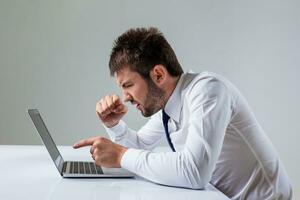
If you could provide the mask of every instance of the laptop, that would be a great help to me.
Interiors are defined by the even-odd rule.
[[[116,168],[102,168],[98,166],[93,162],[71,161],[65,161],[61,155],[44,122],[38,110],[39,109],[29,109],[28,112],[39,134],[55,165],[59,172],[62,177],[75,178],[131,178],[136,175],[124,169]]]

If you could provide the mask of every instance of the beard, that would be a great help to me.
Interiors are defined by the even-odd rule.
[[[150,117],[162,108],[165,102],[165,91],[155,85],[155,84],[152,80],[148,80],[150,81],[147,81],[148,85],[148,89],[146,97],[146,100],[144,105],[144,109],[141,111],[143,116],[146,117]]]

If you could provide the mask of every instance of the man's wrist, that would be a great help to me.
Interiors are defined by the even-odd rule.
[[[143,153],[144,151],[144,155],[145,155],[146,151],[144,150],[131,148],[127,148],[129,149],[123,154],[121,161],[121,167],[134,173],[137,173],[137,162],[138,160],[141,161],[145,159],[145,157],[146,156],[141,156]]]
[[[115,123],[109,124],[105,124],[104,122],[104,125],[108,128],[112,128],[118,124],[120,122],[118,121]]]
[[[128,148],[122,146],[122,147],[120,151],[118,162],[120,167],[121,167],[121,161],[123,156],[126,152],[128,149]]]

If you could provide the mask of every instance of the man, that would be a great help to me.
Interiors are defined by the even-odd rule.
[[[104,125],[112,141],[102,137],[91,138],[80,141],[73,146],[75,148],[91,145],[91,154],[97,165],[108,167],[122,167],[150,180],[157,183],[173,186],[200,189],[204,188],[206,184],[210,183],[232,199],[292,199],[292,190],[286,172],[271,143],[256,120],[246,101],[235,86],[223,77],[214,73],[204,72],[198,74],[190,73],[184,73],[171,47],[162,34],[155,28],[139,28],[128,30],[116,40],[111,55],[109,65],[111,74],[115,77],[118,84],[122,89],[125,103],[129,101],[139,109],[143,116],[152,118],[137,132],[130,130],[122,119],[128,109],[117,95],[107,95],[96,104],[96,113]],[[160,143],[161,139],[167,139],[171,151],[161,153],[151,151]]]

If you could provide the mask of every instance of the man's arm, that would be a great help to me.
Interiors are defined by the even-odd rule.
[[[105,127],[106,130],[112,141],[121,145],[131,148],[142,149],[147,150],[151,150],[157,146],[157,145],[160,141],[165,135],[162,122],[161,119],[160,113],[156,113],[156,114],[152,116],[144,126],[137,132],[129,128],[122,120],[115,126],[111,128],[109,128]]]

